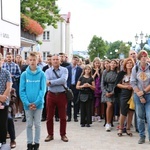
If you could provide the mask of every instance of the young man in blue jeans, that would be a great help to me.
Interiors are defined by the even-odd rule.
[[[41,126],[41,117],[42,111],[44,104],[44,97],[46,90],[46,78],[44,72],[37,66],[38,60],[38,58],[36,52],[31,52],[29,55],[29,65],[26,70],[26,71],[22,73],[20,80],[20,87],[19,91],[21,100],[22,100],[26,116],[26,120],[27,126],[26,125],[27,135],[27,150],[37,150],[39,149],[39,145]],[[32,129],[34,123],[35,127],[35,132],[34,141],[33,138],[33,133]]]

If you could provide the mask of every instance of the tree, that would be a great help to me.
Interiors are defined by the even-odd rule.
[[[130,45],[129,45],[125,43],[121,43],[120,48],[119,46],[119,51],[117,52],[124,54],[124,56],[126,59],[129,55]]]
[[[107,50],[107,45],[106,44],[100,36],[100,38],[95,35],[94,35],[88,47],[88,53],[90,57],[90,59],[92,62],[95,57],[100,57],[102,59],[104,56]]]
[[[111,59],[119,58],[119,48],[122,42],[123,43],[122,41],[121,41],[116,41],[112,43],[109,43],[108,47],[109,47],[107,52],[107,56],[110,60]]]
[[[57,22],[61,20],[59,13],[58,5],[57,7],[55,4],[55,2],[58,0],[21,0],[21,13],[22,13],[31,18],[37,21],[43,28],[47,25],[51,25],[55,28],[57,28]]]
[[[130,51],[130,45],[127,43],[122,42],[124,41],[116,41],[112,43],[111,43],[107,46],[109,46],[107,53],[107,57],[110,59],[115,59],[120,57],[118,56],[122,53],[126,59],[127,56],[128,58],[129,49]]]

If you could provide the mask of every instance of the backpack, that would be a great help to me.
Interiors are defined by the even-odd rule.
[[[136,63],[136,74],[138,71],[138,65]],[[150,64],[149,66],[149,71],[150,69]]]

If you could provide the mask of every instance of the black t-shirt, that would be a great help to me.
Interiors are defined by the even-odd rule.
[[[92,70],[92,75],[94,75],[96,71],[93,67]],[[99,73],[101,77],[101,69],[99,69]],[[97,78],[99,76],[96,74],[95,78]]]
[[[82,86],[84,83],[90,83],[88,84],[92,85],[92,83],[94,80],[92,77],[86,78],[83,76],[82,75],[79,79],[79,80],[81,83]],[[93,90],[91,88],[87,87],[81,89],[81,93],[89,93],[87,94],[92,93],[93,93]]]

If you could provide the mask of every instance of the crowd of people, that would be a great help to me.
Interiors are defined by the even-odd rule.
[[[0,119],[1,120],[0,124],[2,128],[0,128],[0,143],[5,144],[7,135],[8,133],[10,136],[10,144],[11,148],[16,148],[15,133],[15,129],[13,119],[16,118],[21,118],[24,114],[22,122],[26,122],[27,138],[27,150],[38,150],[40,146],[41,121],[46,121],[47,133],[45,140],[46,143],[54,139],[54,116],[56,121],[60,121],[60,132],[61,140],[65,142],[70,141],[66,135],[66,125],[73,119],[75,123],[79,121],[78,118],[80,114],[80,123],[81,127],[91,127],[92,122],[96,121],[101,122],[103,118],[105,121],[104,125],[106,132],[110,132],[112,128],[114,119],[119,122],[117,135],[120,137],[125,133],[131,137],[132,135],[131,126],[134,125],[135,129],[139,134],[140,138],[138,142],[140,144],[145,143],[146,134],[145,131],[145,125],[147,122],[148,130],[148,138],[150,142],[150,81],[150,67],[148,54],[145,50],[141,50],[138,54],[133,50],[130,50],[128,58],[120,60],[116,59],[109,60],[109,59],[102,60],[98,57],[94,58],[93,63],[88,60],[83,61],[77,56],[73,56],[71,62],[68,62],[67,56],[63,53],[56,54],[47,56],[47,61],[44,62],[40,53],[34,52],[29,53],[27,60],[23,61],[20,55],[17,55],[14,60],[11,53],[7,53],[5,58],[0,54]],[[74,94],[74,98],[70,100],[67,99],[64,86],[70,88]],[[9,93],[13,90],[16,94],[14,104],[12,101],[13,96]],[[135,117],[134,124],[132,120],[134,113]],[[35,132],[32,129],[34,124]]]

